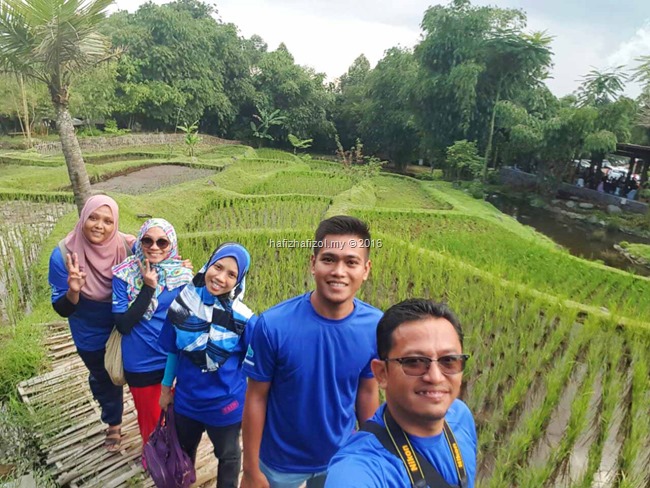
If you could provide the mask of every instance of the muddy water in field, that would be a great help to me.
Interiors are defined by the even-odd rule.
[[[167,164],[148,167],[122,176],[118,176],[96,184],[92,185],[93,191],[114,191],[127,194],[140,194],[152,192],[164,187],[178,184],[183,182],[201,178],[216,174],[216,170],[202,169],[198,169],[175,165]]]
[[[560,400],[553,413],[544,435],[540,440],[533,451],[530,461],[530,465],[536,467],[542,467],[547,463],[552,452],[557,448],[565,434],[571,415],[571,409],[573,401],[578,391],[587,372],[587,364],[577,364],[565,388],[560,397]]]

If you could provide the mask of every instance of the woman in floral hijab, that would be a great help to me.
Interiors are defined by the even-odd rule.
[[[130,388],[138,415],[138,423],[144,444],[156,425],[161,412],[158,402],[167,355],[157,343],[169,307],[181,290],[192,278],[192,269],[183,266],[178,254],[177,238],[173,226],[164,219],[155,218],[146,221],[140,230],[132,256],[113,268],[113,295],[112,308],[116,326],[122,334],[122,349],[125,377]]]

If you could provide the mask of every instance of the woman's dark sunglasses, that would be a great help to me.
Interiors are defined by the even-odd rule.
[[[160,238],[154,241],[151,237],[143,237],[140,241],[143,247],[148,249],[153,246],[154,242],[160,250],[164,250],[170,245],[169,241],[163,238]]]
[[[409,376],[413,376],[417,377],[425,375],[430,369],[432,362],[437,362],[439,368],[442,373],[446,375],[453,375],[461,373],[464,369],[466,361],[471,356],[464,354],[458,355],[449,355],[443,356],[437,359],[416,356],[412,357],[392,358],[385,359],[386,362],[394,361],[400,364],[404,373]]]

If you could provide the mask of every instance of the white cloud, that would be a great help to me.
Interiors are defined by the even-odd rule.
[[[270,51],[275,49],[281,42],[285,43],[298,64],[311,66],[319,72],[325,72],[331,80],[345,73],[354,60],[363,52],[373,65],[382,58],[385,50],[398,45],[413,46],[419,38],[419,29],[390,25],[376,21],[360,20],[342,15],[338,18],[329,17],[321,17],[304,9],[300,10],[290,5],[272,5],[266,1],[237,2],[223,1],[219,7],[219,15],[226,22],[231,22],[238,26],[242,34],[247,37],[257,33],[268,43]]]
[[[607,58],[607,62],[611,66],[625,65],[629,68],[635,68],[639,63],[635,60],[641,56],[646,56],[650,55],[650,21],[645,26],[637,30],[635,34],[628,40],[620,44],[616,50]],[[640,85],[636,83],[628,83],[626,91],[627,95],[634,97],[638,96],[641,91]]]

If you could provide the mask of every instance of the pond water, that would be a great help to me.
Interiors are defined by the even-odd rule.
[[[613,245],[625,241],[632,243],[650,244],[650,239],[631,235],[617,230],[612,230],[565,217],[545,209],[533,207],[523,200],[514,200],[498,195],[491,195],[487,200],[501,211],[513,217],[521,223],[532,227],[566,249],[573,255],[590,260],[599,260],[609,266],[645,276],[650,276],[650,268],[632,263],[614,249]]]

